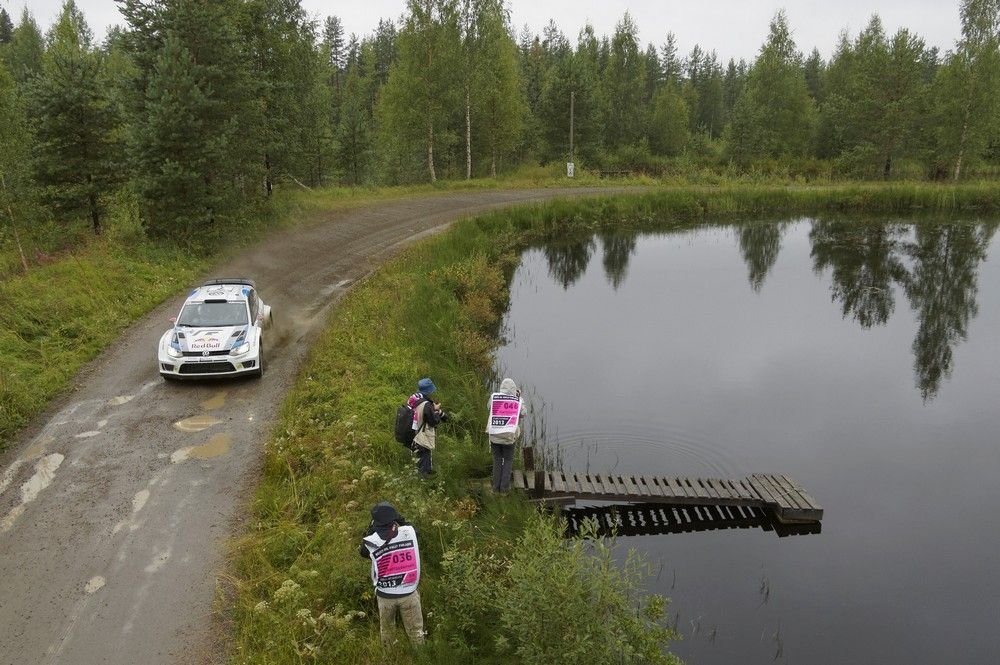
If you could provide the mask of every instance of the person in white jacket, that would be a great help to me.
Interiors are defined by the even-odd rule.
[[[375,589],[379,611],[382,646],[389,646],[395,641],[396,613],[400,614],[408,637],[413,644],[422,644],[424,636],[421,601],[417,588],[420,576],[420,557],[416,531],[397,511],[394,506],[386,502],[380,502],[371,509],[372,520],[359,548],[360,555],[371,560],[371,579]]]
[[[499,392],[493,393],[489,401],[489,413],[486,431],[489,436],[490,446],[493,459],[492,488],[495,493],[505,493],[510,490],[515,444],[521,433],[521,417],[525,410],[516,384],[511,378],[504,378],[501,383]]]

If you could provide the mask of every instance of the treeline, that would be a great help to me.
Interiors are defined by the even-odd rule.
[[[525,29],[515,35],[505,0],[410,0],[399,21],[382,19],[372,35],[347,37],[337,16],[314,21],[296,0],[115,0],[126,21],[98,45],[79,8],[67,0],[56,23],[43,33],[26,7],[17,24],[0,8],[0,215],[7,221],[4,242],[47,219],[69,224],[83,218],[99,234],[110,207],[140,219],[146,234],[194,246],[239,233],[239,221],[270,195],[274,183],[323,184],[389,184],[491,176],[529,164],[559,163],[571,159],[584,166],[662,174],[705,168],[726,174],[765,172],[857,178],[919,177],[951,180],[990,172],[1000,157],[1000,0],[960,0],[962,38],[944,55],[904,28],[889,36],[876,14],[856,37],[844,32],[829,62],[816,50],[803,58],[783,12],[776,14],[756,60],[722,63],[715,52],[696,46],[686,55],[678,53],[675,36],[667,31],[661,46],[640,46],[638,27],[627,13],[609,38],[585,25],[573,43],[553,21],[538,36]]]

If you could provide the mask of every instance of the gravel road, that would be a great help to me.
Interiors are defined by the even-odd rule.
[[[227,542],[245,514],[245,499],[258,477],[264,442],[279,407],[327,313],[349,287],[407,243],[470,214],[526,202],[608,193],[609,189],[572,189],[453,193],[374,205],[362,209],[332,213],[323,222],[283,232],[213,271],[213,276],[252,276],[264,300],[273,307],[277,325],[266,341],[267,367],[264,379],[175,384],[162,381],[156,372],[155,345],[184,298],[181,293],[138,322],[77,377],[75,390],[52,406],[0,458],[0,665],[202,663],[218,659],[218,622],[213,619],[213,606]]]

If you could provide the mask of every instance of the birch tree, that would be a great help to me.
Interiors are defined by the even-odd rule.
[[[503,3],[498,0],[481,1],[478,14],[477,47],[478,62],[475,71],[476,113],[482,127],[481,136],[490,160],[490,175],[496,178],[498,158],[514,148],[521,133],[527,105],[518,68],[516,47],[510,34],[509,17]],[[467,124],[468,154],[467,177],[471,177],[471,127]]]
[[[405,161],[413,144],[415,131],[422,133],[426,167],[430,182],[436,182],[435,148],[436,136],[461,93],[461,86],[456,84],[455,72],[460,70],[459,14],[456,0],[409,0],[402,27],[398,36],[398,58],[391,72],[381,100],[382,136],[382,147]]]
[[[962,0],[960,7],[962,36],[955,51],[949,54],[934,83],[936,104],[935,113],[935,125],[938,159],[946,165],[955,181],[959,180],[968,161],[981,153],[988,141],[990,128],[996,121],[1000,92],[1000,0]]]

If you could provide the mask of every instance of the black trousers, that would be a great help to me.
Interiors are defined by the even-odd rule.
[[[417,467],[418,473],[422,476],[428,476],[432,471],[432,451],[421,446],[415,445],[417,457]]]

